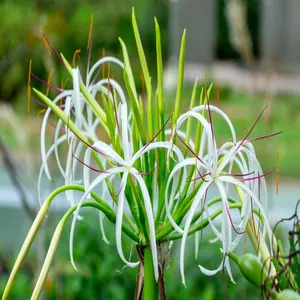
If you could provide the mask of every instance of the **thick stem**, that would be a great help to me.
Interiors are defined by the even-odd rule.
[[[158,299],[158,294],[157,283],[155,279],[154,272],[153,264],[152,255],[150,247],[146,247],[142,250],[144,250],[144,300],[154,300]]]

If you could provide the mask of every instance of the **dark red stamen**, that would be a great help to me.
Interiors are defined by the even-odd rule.
[[[39,105],[45,108],[47,108],[49,107],[45,104],[41,102],[36,99],[31,97],[31,101],[33,101]]]
[[[196,181],[200,179],[201,179],[206,182],[209,182],[203,178],[209,175],[211,175],[211,173],[209,172],[205,174],[202,174],[204,175],[199,174],[200,176],[196,178],[189,180],[187,180],[187,182],[191,182]]]
[[[73,154],[72,154],[74,158],[85,166],[94,171],[100,173],[108,173],[107,171],[101,170],[93,167],[87,164],[80,159],[78,158]]]
[[[180,140],[191,153],[204,165],[206,165],[206,163],[194,152],[192,148],[188,146],[182,138],[176,133],[176,134]]]
[[[163,130],[170,119],[170,117],[168,117],[168,118],[161,128],[153,137],[144,147],[142,150],[142,152],[146,150],[146,149],[156,138],[162,131]]]
[[[277,135],[283,133],[283,131],[280,131],[270,134],[259,137],[253,138],[246,141],[246,143],[251,142],[258,140],[260,140],[266,138],[272,137]]]
[[[157,167],[156,165],[153,169],[146,173],[137,173],[142,176],[147,176],[153,173],[157,168]]]
[[[261,178],[266,176],[273,172],[275,169],[276,171],[276,167],[274,167],[274,168],[270,170],[266,173],[264,173],[264,174],[249,178],[241,179],[238,180],[240,181],[249,181]]]
[[[60,55],[53,46],[50,42],[48,38],[47,37],[44,32],[40,32],[42,33],[42,36],[45,42],[49,46],[51,51],[56,55],[59,60],[63,65],[65,67],[66,67],[65,64]]]
[[[244,234],[246,231],[239,232],[235,227],[231,217],[230,211],[226,202],[226,211],[230,221],[232,227],[234,231],[238,234]]]
[[[198,168],[197,164],[196,167],[196,169],[198,173],[200,178],[204,181],[207,182],[207,180],[205,180],[204,176],[208,175],[209,173],[210,175],[210,172],[206,174],[202,175]]]
[[[103,66],[100,66],[97,72],[92,80],[93,81],[89,84],[92,85],[93,85],[96,80],[100,74],[102,67]]]
[[[63,92],[65,90],[63,89],[62,89],[48,82],[43,80],[33,73],[31,73],[32,78],[33,77],[48,87],[52,88],[54,90],[59,93]]]
[[[260,119],[266,109],[266,107],[264,107],[264,108],[252,126],[241,142],[239,144],[234,153],[235,154],[243,144],[247,138],[253,130],[256,125]]]
[[[103,156],[107,156],[106,157],[108,156],[96,148],[94,147],[90,144],[85,141],[78,136],[75,132],[71,130],[76,137],[88,147],[90,148],[99,154]]]
[[[232,173],[228,174],[222,174],[218,176],[225,176],[238,177],[242,177],[246,176],[251,175],[255,172],[253,170],[253,172],[242,174],[236,174]]]

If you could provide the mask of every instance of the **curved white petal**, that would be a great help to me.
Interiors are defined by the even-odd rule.
[[[156,281],[158,281],[159,274],[158,267],[157,247],[156,242],[155,226],[151,202],[147,187],[141,175],[138,174],[137,170],[132,169],[134,170],[131,173],[137,180],[141,189],[144,201],[145,209],[147,217],[148,224],[150,237],[150,243],[152,255],[154,269],[154,273]]]
[[[94,91],[98,91],[101,88],[106,95],[110,94],[110,98],[113,102],[113,96],[109,90],[105,88],[104,90],[103,88],[104,86],[102,85],[110,85],[115,89],[119,96],[122,104],[126,104],[126,98],[124,93],[121,87],[118,82],[113,79],[103,79],[98,82],[90,87],[90,89]]]
[[[124,208],[125,196],[125,189],[127,181],[128,173],[129,172],[125,172],[123,175],[121,182],[120,188],[121,190],[119,195],[119,199],[117,207],[116,222],[116,244],[118,253],[123,262],[127,265],[132,268],[134,268],[140,263],[138,262],[134,262],[134,263],[127,260],[124,255],[122,247],[122,241],[121,237],[122,231],[122,224]]]
[[[100,229],[102,236],[103,241],[108,245],[110,245],[110,243],[106,235],[103,222],[104,222],[104,214],[101,212],[99,212],[99,221]]]
[[[184,261],[185,247],[188,234],[192,220],[192,219],[199,204],[204,195],[211,183],[212,182],[204,182],[200,188],[195,196],[192,204],[188,212],[186,220],[184,227],[184,231],[182,236],[182,240],[180,250],[180,270],[182,281],[182,282],[185,286],[184,264]]]
[[[208,105],[203,105],[195,107],[192,110],[197,112],[205,110],[207,111],[209,110],[217,113],[221,115],[227,123],[230,129],[232,135],[233,143],[236,143],[236,134],[233,126],[229,118],[222,110],[215,106],[211,105],[210,104],[208,108]]]
[[[93,144],[93,148],[94,148],[98,150],[106,156],[110,158],[111,160],[120,165],[126,165],[126,163],[124,160],[112,147],[101,141],[98,141]]]
[[[76,118],[75,119],[75,123],[78,128],[82,128],[82,107],[81,103],[80,86],[80,73],[78,67],[76,69],[72,69],[73,85],[73,101],[75,109],[75,114]]]
[[[78,203],[77,208],[74,214],[72,222],[70,234],[69,247],[70,257],[71,263],[76,270],[75,262],[74,264],[73,249],[73,245],[74,235],[76,223],[79,213],[81,207],[83,202],[91,191],[104,180],[108,177],[112,176],[112,175],[117,173],[121,173],[127,170],[126,168],[122,167],[115,167],[117,168],[112,168],[107,170],[106,173],[103,173],[98,176],[90,185]]]
[[[99,66],[100,67],[102,64],[107,63],[114,63],[118,65],[122,68],[124,68],[124,64],[121,61],[114,57],[106,56],[108,57],[104,57],[97,61],[90,70],[87,76],[86,82],[86,86],[89,86],[91,83],[91,81],[93,74]]]
[[[46,129],[49,116],[51,112],[52,111],[50,107],[48,107],[45,114],[42,122],[40,139],[41,141],[41,152],[42,164],[46,175],[49,180],[51,180],[51,176],[49,170],[46,158],[46,143],[45,139],[46,135]],[[62,99],[68,96],[73,92],[70,91],[65,91],[61,93],[53,100],[54,105],[55,104]]]
[[[38,177],[38,188],[37,186],[38,194],[38,201],[40,206],[42,206],[41,193],[41,183],[42,177],[44,170],[44,164],[42,164],[40,168],[40,169]],[[56,144],[54,144],[50,147],[45,156],[45,160],[47,161],[50,156],[53,152],[55,148],[56,147],[62,143],[66,140],[66,136],[62,136],[57,140]]]
[[[148,152],[154,149],[158,149],[163,148],[171,150],[175,152],[177,156],[179,161],[185,160],[184,159],[184,157],[182,153],[179,148],[175,145],[169,142],[154,142],[147,145],[145,146],[134,154],[130,161],[130,165],[133,165],[136,160],[141,156],[147,152]]]
[[[183,231],[180,226],[179,227],[173,218],[170,209],[170,207],[172,207],[174,199],[177,198],[184,188],[184,184],[182,184],[181,185],[177,195],[174,195],[175,191],[173,188],[169,197],[168,194],[169,186],[175,176],[180,169],[191,165],[195,165],[195,159],[197,158],[189,158],[182,161],[175,165],[170,174],[168,178],[166,187],[165,192],[165,205],[167,216],[175,230],[182,235]],[[185,182],[187,178],[186,174],[186,170],[184,168],[184,171],[183,176],[181,180],[185,183]],[[196,161],[197,165],[198,161]]]

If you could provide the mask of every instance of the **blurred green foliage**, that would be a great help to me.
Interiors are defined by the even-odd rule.
[[[30,58],[33,62],[32,71],[41,78],[46,79],[53,67],[55,70],[52,82],[57,85],[61,85],[57,78],[68,78],[67,74],[63,73],[63,68],[59,61],[54,56],[50,57],[41,39],[40,27],[42,27],[49,40],[58,52],[62,52],[70,62],[76,49],[81,49],[80,58],[83,74],[86,67],[87,57],[87,43],[89,32],[91,14],[94,15],[93,45],[92,62],[100,58],[105,50],[106,54],[114,55],[121,58],[121,52],[118,37],[122,37],[126,43],[129,51],[137,86],[142,89],[140,70],[131,23],[131,7],[135,7],[138,23],[151,73],[155,76],[155,57],[156,53],[153,16],[157,17],[161,28],[163,57],[167,60],[168,46],[168,0],[89,0],[81,1],[77,0],[51,1],[42,0],[24,1],[18,0],[14,1],[4,0],[0,2],[0,15],[1,19],[0,36],[1,43],[0,52],[0,101],[12,102],[19,113],[26,114],[26,104],[28,69]],[[237,54],[229,43],[227,22],[224,11],[224,0],[218,0],[217,52],[218,58],[238,58]],[[258,43],[259,39],[259,5],[258,0],[247,0],[249,30],[253,39],[255,56],[259,55]],[[39,82],[33,79],[31,85],[41,89],[47,89]]]
[[[63,53],[68,60],[72,61],[73,54],[76,49],[81,49],[80,57],[83,73],[86,67],[87,55],[87,44],[89,33],[91,14],[94,14],[92,62],[102,57],[104,48],[107,54],[122,57],[118,37],[123,37],[132,56],[132,63],[134,70],[140,70],[136,52],[131,23],[131,7],[135,7],[141,35],[143,39],[149,64],[155,68],[155,59],[154,26],[153,17],[157,16],[162,28],[163,49],[166,53],[167,41],[166,35],[167,17],[167,0],[150,0],[146,1],[132,0],[102,0],[78,1],[74,0],[56,1],[34,0],[36,1],[1,1],[0,6],[0,15],[1,19],[0,36],[1,43],[0,52],[0,100],[14,103],[22,101],[23,113],[26,113],[26,104],[28,69],[30,58],[33,62],[32,70],[36,75],[43,79],[47,78],[52,68],[56,69],[52,81],[57,85],[62,85],[55,78],[69,78],[61,72],[63,68],[59,61],[54,56],[50,57],[42,41],[40,30],[40,26],[56,50]],[[38,81],[34,80],[33,86],[44,89]],[[141,87],[141,79],[137,74],[137,85]]]

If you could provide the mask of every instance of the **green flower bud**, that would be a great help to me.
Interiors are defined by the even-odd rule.
[[[246,279],[254,285],[260,288],[262,284],[266,281],[265,285],[268,291],[271,287],[271,281],[269,280],[265,281],[268,277],[268,275],[266,271],[263,267],[260,260],[259,261],[258,257],[250,253],[244,254],[243,256],[239,257],[238,257],[232,253],[230,253],[229,258],[230,256],[239,267],[242,274]]]

